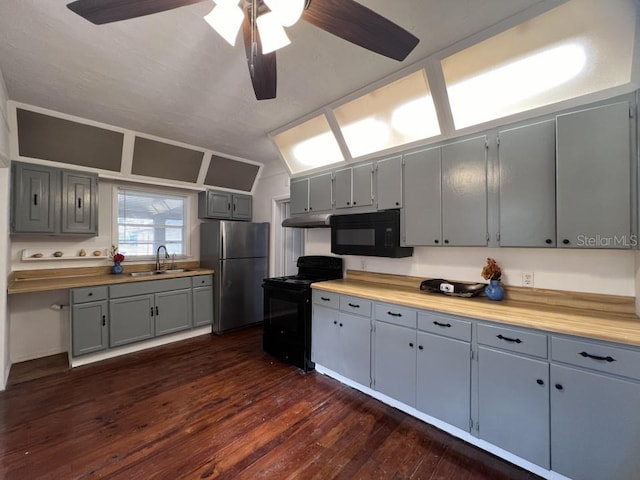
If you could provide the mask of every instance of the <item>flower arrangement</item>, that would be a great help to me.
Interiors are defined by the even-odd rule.
[[[491,258],[487,258],[487,265],[484,266],[481,273],[482,277],[487,280],[500,280],[501,274],[501,269],[495,260]]]
[[[124,261],[125,257],[122,253],[118,253],[118,246],[112,245],[111,249],[111,253],[113,261],[116,263],[120,263],[120,262]]]

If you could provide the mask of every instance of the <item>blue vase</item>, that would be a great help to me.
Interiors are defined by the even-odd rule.
[[[123,273],[123,268],[120,262],[114,262],[114,264],[111,270],[113,274],[119,274]]]
[[[492,279],[489,284],[485,288],[485,294],[490,300],[497,301],[503,300],[504,296],[504,288],[500,285],[500,281],[496,279]]]

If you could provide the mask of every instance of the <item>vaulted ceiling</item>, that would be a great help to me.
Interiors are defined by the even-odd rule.
[[[302,21],[287,30],[293,43],[278,52],[278,91],[276,100],[256,101],[249,78],[242,41],[231,47],[202,19],[214,6],[210,0],[162,13],[101,26],[93,25],[65,7],[71,0],[1,0],[0,5],[0,67],[6,83],[10,99],[248,159],[266,163],[278,160],[278,153],[266,134],[340,98],[537,4],[558,5],[558,0],[359,0],[366,6],[404,27],[420,39],[418,46],[403,63],[380,56],[346,42]]]

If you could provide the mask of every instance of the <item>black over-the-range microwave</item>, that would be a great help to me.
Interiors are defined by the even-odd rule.
[[[344,215],[335,215],[330,218],[331,234],[331,252],[340,255],[355,255],[389,257],[398,258],[412,256],[413,247],[400,247],[400,210],[388,210],[379,212]]]

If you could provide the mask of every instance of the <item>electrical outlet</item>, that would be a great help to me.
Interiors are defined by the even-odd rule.
[[[366,271],[367,267],[367,263],[366,260],[362,259],[360,265],[362,271]]]
[[[526,271],[522,273],[522,280],[521,285],[524,287],[534,287],[534,272]]]

